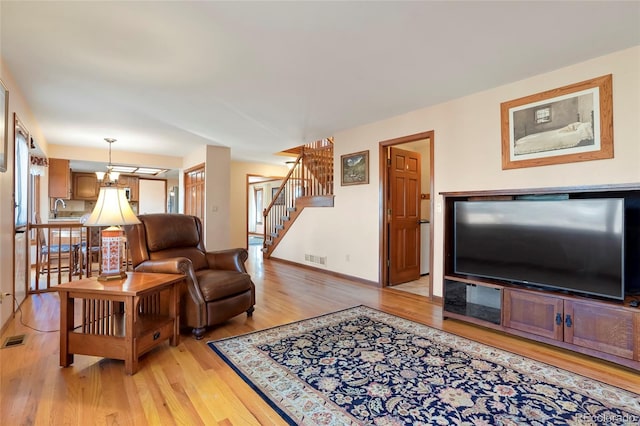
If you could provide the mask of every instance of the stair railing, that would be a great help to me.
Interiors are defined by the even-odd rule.
[[[264,220],[264,246],[263,251],[268,254],[276,246],[272,243],[282,236],[285,228],[285,223],[291,219],[291,213],[296,211],[296,203],[301,198],[333,195],[333,138],[327,138],[302,146],[301,151],[278,189],[275,193],[271,202],[263,212]]]

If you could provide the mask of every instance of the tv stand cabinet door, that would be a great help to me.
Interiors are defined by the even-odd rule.
[[[504,288],[503,310],[504,314],[503,323],[505,327],[541,336],[551,339],[563,341],[563,299],[552,296],[537,293]]]
[[[637,314],[612,306],[607,306],[597,303],[567,300],[565,304],[565,341],[572,344],[629,359],[634,359],[635,336],[640,330],[634,330],[634,318]]]

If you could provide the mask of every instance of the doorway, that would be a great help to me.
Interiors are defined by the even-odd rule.
[[[381,199],[380,222],[380,251],[381,255],[379,275],[381,288],[409,281],[414,285],[428,286],[428,291],[421,290],[419,294],[426,294],[432,298],[433,226],[431,219],[433,215],[433,205],[431,201],[434,185],[434,131],[430,131],[379,142]]]
[[[264,209],[268,207],[272,201],[273,195],[281,185],[284,178],[259,175],[247,175],[246,188],[247,202],[246,223],[247,249],[251,246],[258,246],[262,247],[264,240],[264,232],[263,213]]]

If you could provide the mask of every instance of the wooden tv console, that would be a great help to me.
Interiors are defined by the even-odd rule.
[[[579,187],[441,193],[444,197],[444,266],[443,317],[461,320],[571,350],[616,363],[640,371],[640,308],[631,306],[631,302],[636,299],[640,300],[640,296],[628,297],[622,302],[608,301],[566,293],[513,285],[495,280],[456,275],[453,268],[453,209],[455,201],[509,200],[522,195],[567,194],[571,197],[597,196],[608,197],[640,196],[640,184]]]

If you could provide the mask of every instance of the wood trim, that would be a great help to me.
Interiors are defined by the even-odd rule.
[[[619,191],[623,191],[640,190],[640,183],[622,183],[620,184],[609,184],[586,186],[577,186],[557,187],[545,188],[541,187],[535,188],[505,189],[469,191],[449,191],[440,192],[439,194],[446,197],[464,197],[479,196],[481,197],[503,195],[518,195],[541,194],[575,193],[580,192],[596,192]]]
[[[379,287],[379,283],[372,281],[353,276],[319,268],[308,265],[295,262],[288,260],[275,257],[271,256],[268,260],[272,260],[286,264],[323,273],[324,274],[360,283],[367,285],[370,285],[375,287]]]
[[[430,171],[430,193],[434,194],[435,182],[434,174],[435,164],[434,158],[435,146],[435,130],[428,131],[383,141],[379,142],[379,255],[379,280],[378,285],[381,287],[386,287],[388,282],[388,269],[386,266],[386,260],[389,256],[388,249],[388,236],[386,230],[388,225],[387,212],[388,173],[387,164],[387,148],[391,146],[402,144],[424,139],[429,139]],[[434,264],[434,206],[435,200],[432,199],[430,211],[430,239],[429,243],[430,247],[430,264],[432,269]],[[433,271],[428,275],[429,285],[429,298],[433,301]]]
[[[334,203],[335,195],[323,195],[321,196],[308,196],[298,197],[296,200],[296,207],[300,207],[301,210],[307,207],[333,207]]]
[[[27,215],[27,226],[24,227],[25,245],[25,261],[23,265],[16,265],[16,241],[17,229],[15,223],[15,218],[13,214],[11,216],[11,224],[13,231],[11,241],[11,260],[12,294],[11,299],[15,298],[17,293],[16,288],[16,267],[23,268],[25,280],[24,285],[23,294],[27,296],[29,289],[30,265],[30,236],[28,230],[28,225],[30,216],[33,206],[31,206],[31,197],[29,180],[29,176],[27,171],[27,198],[26,203]],[[26,141],[28,151],[29,145],[30,133],[16,112],[14,112],[13,129],[13,142],[11,155],[9,155],[9,149],[5,150],[5,154],[7,165],[7,170],[9,170],[8,158],[13,158],[12,173],[12,189],[16,187],[17,178],[16,173],[17,168],[16,163],[18,160],[16,155],[17,137],[20,134]],[[16,206],[16,197],[15,190],[12,191],[11,203]],[[11,310],[14,315],[16,310],[15,303],[12,303]],[[8,107],[8,93],[5,100]],[[5,128],[5,134],[8,138],[8,132]],[[5,139],[5,147],[9,147],[8,146]],[[8,115],[8,111],[4,113]]]
[[[205,228],[206,228],[205,219],[206,213],[206,209],[204,193],[206,190],[206,163],[201,163],[183,171],[183,183],[184,189],[183,194],[183,207],[184,213],[199,217],[202,221]],[[191,189],[195,188],[198,192],[199,200],[195,211],[194,206],[187,198],[191,193]],[[202,175],[202,179],[195,183],[192,174],[199,171]]]
[[[633,332],[636,337],[636,341],[634,347],[634,360],[639,361],[640,361],[640,315],[635,315],[634,318],[634,325],[633,323],[634,328]]]
[[[182,173],[186,174],[192,172],[196,170],[202,169],[206,169],[206,165],[204,162],[193,166],[183,171],[185,172]]]

